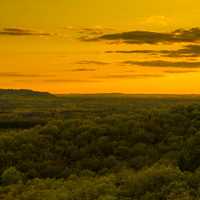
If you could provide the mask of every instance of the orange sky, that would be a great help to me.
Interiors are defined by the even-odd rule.
[[[91,0],[61,0],[57,1],[51,0],[19,0],[2,0],[0,8],[0,88],[22,88],[60,93],[105,93],[110,92],[133,93],[166,93],[181,94],[200,93],[200,47],[200,35],[199,12],[200,4],[198,0],[189,1],[185,0],[170,0],[166,2],[158,0],[122,0],[97,1]]]

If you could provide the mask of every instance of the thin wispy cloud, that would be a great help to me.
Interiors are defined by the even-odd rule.
[[[1,30],[0,31],[0,35],[15,36],[52,36],[53,34],[47,32],[37,31],[29,29],[21,28],[5,28]]]
[[[111,63],[101,61],[89,60],[85,60],[81,61],[75,63],[77,64],[82,65],[108,65]]]
[[[181,74],[188,73],[192,73],[199,72],[194,70],[190,70],[184,71],[186,70],[182,71],[184,70],[172,70],[174,71],[170,70],[165,70],[164,73],[173,74]]]
[[[167,55],[169,57],[196,57],[200,56],[200,45],[188,45],[183,48],[175,51],[169,51]]]
[[[136,79],[141,78],[139,79],[150,78],[157,78],[166,76],[163,74],[109,74],[111,75],[97,76],[96,77],[96,78],[101,79]]]
[[[125,54],[144,54],[155,55],[169,57],[196,57],[200,56],[200,45],[196,45],[192,44],[191,45],[187,45],[180,49],[176,50],[123,50],[111,51],[107,51],[104,53],[108,53]]]
[[[79,32],[80,34],[84,34],[95,35],[93,36],[97,35],[101,35],[112,32],[115,30],[111,28],[109,28],[98,26],[95,27],[87,27],[79,29],[78,33]]]
[[[52,83],[92,83],[101,82],[97,80],[91,80],[89,79],[85,80],[81,79],[83,80],[79,79],[47,79],[42,81],[45,81],[43,82]]]
[[[66,31],[75,33],[81,35],[81,37],[89,37],[100,36],[104,34],[108,34],[113,32],[117,30],[112,28],[100,26],[86,27],[81,27],[67,26],[69,27],[65,27],[64,30],[66,30]]]
[[[110,53],[123,54],[149,54],[154,55],[162,52],[164,51],[149,50],[119,50],[115,51],[105,51],[105,53],[109,53],[112,54]]]
[[[147,67],[167,67],[184,68],[200,68],[200,62],[196,62],[182,61],[173,61],[157,60],[153,60],[149,61],[125,61],[121,63],[123,64],[136,66]]]
[[[96,69],[92,68],[78,68],[74,69],[68,71],[77,72],[89,72],[96,71]]]
[[[140,23],[141,25],[146,26],[154,26],[165,27],[170,25],[173,21],[171,18],[161,15],[156,15],[154,16],[150,16],[146,18],[143,18]]]
[[[48,75],[34,74],[27,74],[15,72],[0,72],[0,77],[3,78],[10,78],[8,77],[13,78],[36,78],[47,77],[51,77],[54,75]]]

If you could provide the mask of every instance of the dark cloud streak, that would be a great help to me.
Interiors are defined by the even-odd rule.
[[[14,72],[0,72],[0,77],[3,78],[37,78],[48,77],[52,77],[55,75],[48,75],[34,74],[26,74]]]
[[[167,33],[163,32],[140,31],[136,30],[136,31],[125,32],[109,34],[105,34],[100,36],[94,37],[85,37],[79,38],[83,41],[104,41],[121,42],[131,44],[149,44],[170,43],[174,43],[191,42],[195,42],[200,41],[200,28],[194,28],[187,30],[183,29],[179,29],[172,32]]]
[[[155,55],[167,57],[196,57],[200,56],[200,45],[187,45],[181,49],[175,50],[125,50],[111,51],[107,51],[104,53],[108,53],[125,54],[144,54]]]
[[[42,81],[45,81],[43,82],[54,83],[94,83],[99,82],[101,81],[95,80],[88,80],[74,79],[47,79]]]
[[[196,62],[182,61],[171,61],[157,60],[153,60],[151,61],[125,61],[121,63],[124,64],[136,66],[147,67],[168,67],[185,68],[200,68],[200,62]]]
[[[76,72],[89,72],[96,71],[96,69],[88,68],[75,68],[77,69],[73,69],[69,71]]]
[[[95,78],[102,79],[139,79],[143,78],[141,79],[146,78],[156,78],[163,77],[166,75],[162,74],[109,74],[111,75],[99,76]]]
[[[87,60],[82,60],[84,61],[80,61],[75,64],[84,65],[108,65],[111,63],[99,61]]]
[[[29,29],[19,28],[5,28],[1,30],[0,31],[0,35],[15,36],[50,36],[53,34],[49,33],[43,32],[34,31]]]
[[[165,71],[164,72],[164,73],[173,74],[179,74],[190,73],[199,72],[194,70],[190,70],[184,71],[186,70],[182,71],[184,70],[176,70],[170,71],[172,70],[167,70]]]

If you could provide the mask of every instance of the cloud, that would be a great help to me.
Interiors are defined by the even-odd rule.
[[[101,35],[105,33],[103,30],[99,29],[88,28],[84,28],[80,30],[79,29],[79,33],[84,34],[97,35]]]
[[[52,36],[52,34],[51,33],[43,32],[35,31],[30,29],[18,28],[5,28],[1,30],[0,31],[0,35],[16,36]]]
[[[80,61],[75,64],[84,65],[108,65],[111,63],[99,61],[89,60],[82,60],[84,61]]]
[[[168,51],[167,55],[165,56],[172,57],[196,57],[200,56],[200,45],[188,45],[183,48],[178,50],[172,51]]]
[[[152,16],[145,18],[141,23],[142,25],[151,26],[168,26],[171,22],[172,24],[172,20],[169,18],[165,16]]]
[[[92,83],[99,82],[101,81],[95,80],[88,80],[74,79],[47,79],[42,81],[45,81],[43,82],[54,83]]]
[[[176,70],[170,71],[172,70],[168,70],[164,71],[164,73],[175,74],[181,74],[186,73],[190,73],[199,72],[194,70],[190,70],[184,71],[186,70],[182,71],[184,70]]]
[[[107,28],[99,26],[94,26],[96,27],[88,27],[79,29],[79,30],[78,32],[82,34],[95,35],[101,35],[107,33],[109,33],[115,30],[111,28]]]
[[[96,71],[96,69],[90,68],[75,68],[77,69],[73,69],[69,71],[76,72],[89,72]]]
[[[193,28],[188,30],[182,29],[178,29],[172,32],[162,32],[144,31],[138,30],[134,31],[117,33],[107,34],[95,37],[85,37],[79,38],[83,41],[104,41],[121,42],[131,44],[149,44],[170,43],[174,43],[191,42],[195,42],[200,41],[200,28]]]
[[[80,38],[84,41],[104,41],[102,40],[111,41],[120,42],[136,44],[143,44],[147,43],[150,44],[154,44],[169,40],[170,36],[170,34],[166,33],[160,33],[144,31],[133,31],[131,32],[126,32],[110,34],[106,34],[99,37],[87,38],[88,37],[82,38]]]
[[[121,63],[124,64],[137,66],[148,67],[169,67],[186,68],[200,68],[200,62],[196,62],[182,61],[171,61],[157,60],[153,60],[151,61],[125,61]]]
[[[56,75],[49,75],[43,74],[45,75],[41,74],[29,74],[14,72],[0,72],[0,78],[15,78],[13,79],[18,78],[23,78],[24,80],[24,81],[30,78],[32,79],[35,78],[33,79],[48,77],[53,77]]]
[[[107,51],[104,53],[128,54],[144,54],[155,55],[159,55],[167,57],[196,57],[200,56],[200,45],[196,45],[192,44],[191,45],[187,45],[180,49],[176,50],[123,50],[111,51]]]
[[[21,77],[26,78],[33,78],[44,77],[44,75],[34,74],[25,74],[14,72],[0,72],[0,77],[2,78],[6,77],[4,78],[11,77],[16,78],[20,77],[23,78]],[[46,75],[45,76],[46,78]]]
[[[116,51],[105,51],[105,53],[112,53],[127,54],[152,54],[153,55],[157,53],[160,53],[162,51],[148,50],[118,50]]]
[[[139,77],[139,79],[143,78],[141,79],[146,78],[153,78],[164,77],[164,74],[110,74],[112,75],[99,76],[95,78],[104,79],[138,79]]]
[[[69,27],[65,27],[64,30],[75,32],[79,34],[84,35],[99,36],[107,33],[111,33],[111,32],[115,31],[115,29],[107,27],[100,26],[86,27],[79,27],[67,26]]]

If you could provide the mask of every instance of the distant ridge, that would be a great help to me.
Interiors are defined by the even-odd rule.
[[[32,97],[54,97],[54,95],[47,92],[42,92],[36,91],[25,89],[0,89],[0,96],[11,95],[19,96]]]

